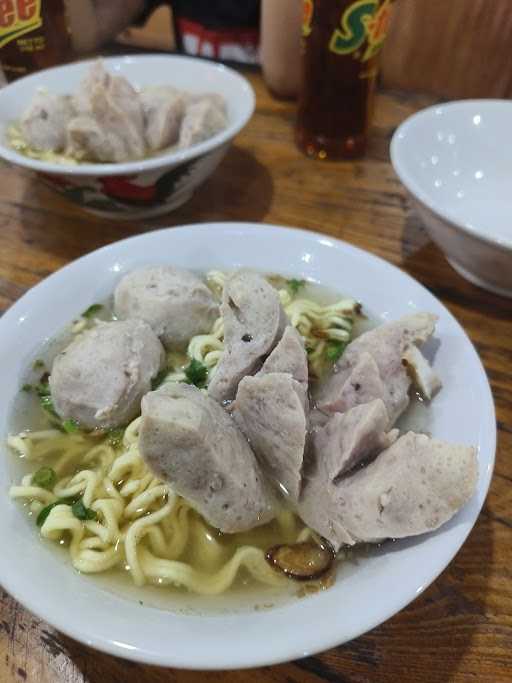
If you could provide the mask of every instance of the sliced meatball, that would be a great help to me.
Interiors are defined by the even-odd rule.
[[[104,162],[122,162],[145,157],[146,150],[143,109],[139,94],[123,76],[112,76],[104,71],[101,63],[93,66],[81,85],[79,92],[75,97],[76,107],[81,115],[71,121],[68,127],[68,153],[79,158]]]
[[[151,381],[165,365],[165,352],[157,337],[145,322],[137,320],[102,323],[76,337],[54,360],[49,382],[55,410],[62,419],[73,419],[86,429],[119,427],[126,424],[139,414],[142,396],[151,390]]]
[[[213,526],[227,533],[246,531],[270,521],[274,516],[274,499],[266,484],[253,452],[232,418],[212,399],[195,387],[180,383],[168,383],[157,391],[149,393],[143,398],[139,445],[141,455],[155,475],[168,482],[174,490],[182,496]]]
[[[388,416],[386,408],[381,399],[376,399],[369,403],[356,406],[344,414],[337,413],[331,416],[323,427],[318,428],[313,435],[314,449],[325,465],[330,480],[335,481],[376,453],[389,446],[398,436],[398,430],[393,430],[387,434]]]
[[[210,138],[227,127],[227,117],[225,113],[218,105],[215,99],[207,97],[198,100],[187,107],[181,126],[179,141],[180,148],[186,148],[204,141]]]
[[[265,473],[279,488],[294,501],[298,500],[301,487],[302,471],[307,431],[307,399],[304,387],[289,374],[283,373],[260,374],[243,378],[239,385],[234,410],[235,420],[247,437]]]
[[[147,322],[166,348],[184,348],[193,336],[209,332],[219,314],[219,309],[209,288],[192,272],[170,266],[155,266],[132,271],[122,278],[115,291],[114,297],[115,315],[121,319],[137,318]]]
[[[434,332],[436,316],[428,313],[417,313],[380,326],[363,334],[348,345],[342,357],[335,366],[334,373],[320,386],[316,396],[317,407],[326,413],[343,412],[355,406],[379,398],[383,400],[389,415],[389,424],[393,425],[409,404],[409,390],[411,379],[406,368],[408,362],[404,357],[413,346],[424,343]]]
[[[298,512],[308,526],[327,539],[336,550],[343,544],[351,545],[361,542],[379,542],[389,538],[402,538],[422,534],[436,529],[449,520],[473,496],[478,478],[478,466],[475,448],[466,446],[451,444],[422,435],[408,432],[379,454],[373,462],[336,483],[331,479],[320,454],[316,453],[316,466],[305,482]]]
[[[288,373],[308,391],[308,362],[303,339],[299,333],[293,326],[289,325],[286,328],[281,339],[265,361],[260,371],[260,374],[276,373]]]
[[[75,113],[69,96],[57,95],[39,91],[34,96],[28,108],[21,117],[20,126],[21,132],[28,145],[35,150],[42,151],[62,152],[65,148],[67,139],[67,125]]]
[[[224,350],[208,388],[208,393],[219,402],[234,400],[239,381],[245,376],[256,372],[281,338],[287,322],[286,315],[281,305],[278,292],[259,274],[248,271],[239,271],[229,278],[224,287],[221,310],[224,326]]]
[[[185,99],[184,94],[174,88],[165,86],[146,89],[140,94],[144,115],[146,143],[150,151],[154,152],[177,143],[179,138],[181,122],[185,113]]]

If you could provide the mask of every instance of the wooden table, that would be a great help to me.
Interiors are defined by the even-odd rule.
[[[325,681],[331,683],[434,683],[439,682],[504,683],[512,680],[512,301],[484,292],[460,278],[429,239],[417,217],[410,212],[405,193],[390,167],[388,145],[395,127],[409,114],[431,103],[431,98],[393,93],[380,94],[368,157],[355,163],[317,163],[304,158],[293,145],[294,104],[271,99],[257,73],[248,74],[257,92],[257,112],[213,177],[199,190],[189,204],[157,222],[130,224],[92,218],[11,168],[0,167],[0,310],[4,310],[34,284],[69,261],[110,242],[162,226],[214,220],[260,221],[309,228],[349,241],[402,267],[439,297],[463,325],[480,352],[491,382],[498,412],[499,442],[496,470],[489,498],[470,537],[450,566],[426,592],[402,612],[372,632],[326,653],[284,665],[249,671],[209,673],[177,671],[139,665],[98,653],[61,635],[29,613],[3,591],[0,601],[0,682],[15,681],[45,683],[149,683],[205,681],[211,683],[284,683]],[[8,547],[5,543],[1,562],[8,562]]]

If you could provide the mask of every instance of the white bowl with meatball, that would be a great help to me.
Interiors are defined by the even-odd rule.
[[[41,71],[17,81],[0,90],[0,157],[14,165],[33,171],[41,181],[86,210],[97,214],[120,219],[148,218],[169,212],[186,202],[223,159],[233,139],[249,120],[254,110],[254,93],[248,81],[230,68],[204,60],[172,55],[145,55],[116,57],[80,62]]]
[[[261,666],[309,655],[352,639],[395,614],[426,588],[449,563],[472,528],[486,496],[494,464],[496,429],[493,403],[487,378],[469,338],[448,310],[422,286],[395,267],[357,248],[318,234],[266,225],[211,223],[156,231],[104,247],[61,269],[24,295],[0,320],[2,393],[0,399],[0,537],[9,551],[0,565],[0,584],[31,611],[71,637],[117,656],[172,667],[219,669]]]

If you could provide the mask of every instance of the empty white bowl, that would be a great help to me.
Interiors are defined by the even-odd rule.
[[[194,191],[216,168],[226,153],[233,138],[245,125],[253,113],[255,99],[253,89],[245,78],[225,66],[201,59],[171,55],[140,55],[104,58],[105,66],[111,72],[126,77],[136,89],[159,85],[170,85],[195,93],[217,93],[223,96],[227,104],[228,124],[226,129],[203,142],[184,149],[169,149],[149,158],[125,163],[84,163],[76,165],[67,165],[31,159],[12,149],[6,137],[8,126],[18,120],[38,87],[43,87],[55,94],[69,94],[74,92],[93,62],[84,61],[41,71],[17,81],[0,90],[0,157],[13,164],[34,171],[41,180],[74,203],[93,213],[119,219],[137,219],[160,215],[173,210],[190,199]]]
[[[463,276],[475,284],[499,294],[512,297],[512,102],[497,100],[469,100],[450,103],[425,109],[407,119],[396,131],[391,142],[391,159],[396,173],[412,197],[431,237],[443,251],[451,265]]]

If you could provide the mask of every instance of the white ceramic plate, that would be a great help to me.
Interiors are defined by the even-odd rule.
[[[90,254],[56,272],[21,298],[0,321],[2,391],[0,401],[0,436],[7,433],[10,404],[19,387],[21,375],[41,345],[87,306],[111,293],[121,274],[145,263],[168,263],[196,269],[232,269],[244,266],[316,281],[361,300],[369,313],[385,321],[422,309],[439,315],[437,334],[440,343],[433,365],[444,381],[444,388],[429,408],[426,428],[437,437],[478,446],[480,473],[477,493],[460,514],[436,533],[389,545],[362,559],[349,571],[342,571],[332,589],[264,611],[250,609],[191,615],[139,605],[137,601],[124,598],[90,578],[78,575],[39,539],[33,523],[7,496],[12,458],[2,443],[0,462],[0,479],[3,483],[0,499],[0,539],[7,550],[0,566],[0,583],[21,603],[61,631],[82,642],[115,655],[159,665],[200,669],[234,668],[266,665],[309,655],[357,637],[395,614],[424,590],[450,562],[474,524],[487,492],[494,464],[496,430],[494,409],[488,382],[476,352],[459,324],[436,298],[402,271],[375,257],[349,245],[318,234],[264,225],[217,223],[162,230],[115,243]]]

